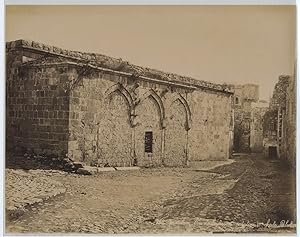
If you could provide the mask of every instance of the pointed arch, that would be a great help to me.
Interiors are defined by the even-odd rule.
[[[130,110],[132,110],[133,104],[133,100],[131,95],[130,94],[125,88],[122,84],[118,83],[114,85],[109,88],[105,91],[105,98],[109,98],[114,92],[118,92],[122,94],[125,98],[130,108]]]
[[[178,101],[184,106],[186,114],[186,130],[190,130],[192,124],[191,111],[189,106],[186,100],[181,94],[177,93],[176,97],[175,98],[172,103],[175,103],[173,102]]]
[[[162,128],[166,127],[165,126],[165,109],[162,101],[159,95],[152,89],[150,89],[150,90],[143,94],[141,98],[140,99],[140,103],[148,98],[152,98],[154,100],[158,107],[160,115],[160,120]]]
[[[105,100],[109,99],[114,93],[118,93],[124,97],[128,105],[128,120],[131,126],[134,126],[134,120],[133,122],[134,114],[134,103],[131,95],[130,94],[122,84],[118,83],[117,83],[106,90],[104,94],[105,96]]]

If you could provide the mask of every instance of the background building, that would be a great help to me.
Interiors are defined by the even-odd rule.
[[[263,100],[259,100],[259,86],[254,84],[246,84],[242,85],[231,85],[234,90],[233,104],[234,112],[234,143],[233,148],[234,152],[263,152],[263,117],[268,107],[268,102]]]
[[[250,133],[250,151],[260,153],[258,152],[263,152],[263,118],[268,108],[269,103],[266,101],[259,100],[261,101],[251,103],[251,108],[252,106],[251,112]]]

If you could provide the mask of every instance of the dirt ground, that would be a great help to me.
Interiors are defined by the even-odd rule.
[[[36,178],[45,177],[61,183],[66,189],[66,193],[46,202],[42,205],[27,212],[17,220],[6,220],[6,232],[11,233],[133,233],[141,234],[146,233],[201,233],[272,232],[295,233],[295,225],[279,225],[281,220],[295,222],[295,199],[294,176],[292,172],[280,162],[265,159],[258,155],[236,156],[234,162],[210,169],[192,168],[167,168],[145,169],[130,171],[104,172],[93,176],[83,176],[61,172],[48,174],[49,171],[34,171]]]

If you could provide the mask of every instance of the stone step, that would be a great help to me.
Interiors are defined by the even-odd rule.
[[[98,167],[97,170],[98,168],[98,172],[115,171],[117,170],[113,167]]]
[[[117,171],[134,170],[139,170],[140,168],[141,167],[133,166],[131,167],[115,167]]]
[[[115,171],[123,171],[134,170],[138,170],[141,168],[136,166],[132,167],[99,167],[85,166],[82,168],[78,168],[78,171],[77,169],[76,173],[84,175],[90,175],[102,172]]]

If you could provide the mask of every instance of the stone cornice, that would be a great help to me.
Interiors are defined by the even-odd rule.
[[[180,85],[184,87],[198,88],[215,91],[227,94],[233,94],[232,89],[228,86],[195,79],[190,77],[181,76],[176,74],[163,72],[158,70],[152,69],[131,64],[129,62],[99,54],[91,53],[86,53],[75,51],[67,50],[28,40],[16,40],[18,41],[6,42],[6,52],[14,50],[19,50],[21,49],[41,54],[47,56],[58,56],[71,60],[66,62],[57,62],[59,63],[78,64],[76,65],[87,66],[95,69],[104,70],[108,70],[114,73],[124,74],[134,76],[141,79],[169,84]]]

